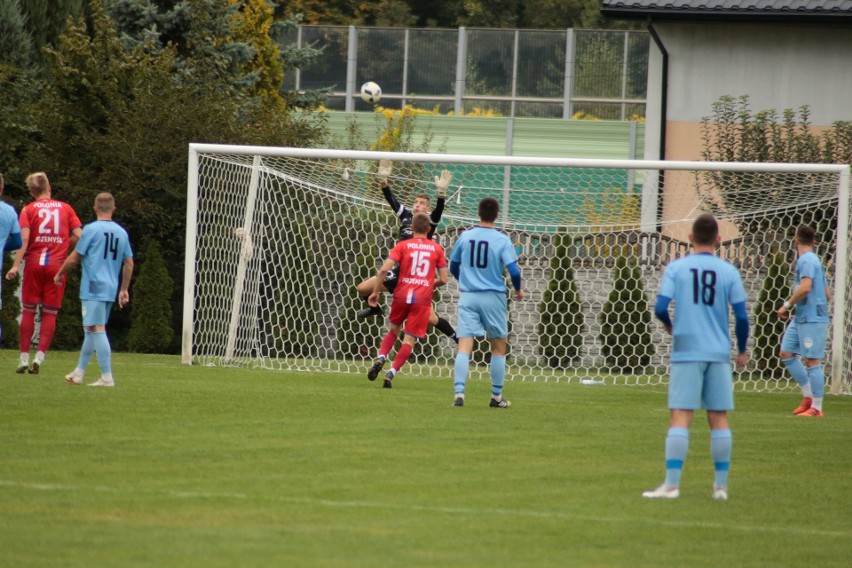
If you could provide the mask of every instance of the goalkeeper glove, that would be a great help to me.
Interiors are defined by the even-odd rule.
[[[437,194],[438,198],[442,198],[446,197],[448,187],[452,179],[452,173],[447,170],[442,170],[440,177],[435,175],[435,185],[437,190]]]
[[[380,160],[377,173],[377,177],[379,181],[382,185],[386,185],[389,177],[392,171],[392,162],[389,160]]]

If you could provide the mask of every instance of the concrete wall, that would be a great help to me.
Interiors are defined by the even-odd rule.
[[[699,159],[701,146],[696,125],[711,112],[712,104],[722,96],[749,95],[753,110],[797,108],[803,105],[810,105],[812,123],[816,126],[828,126],[839,120],[852,120],[852,28],[810,25],[755,24],[728,22],[656,22],[655,27],[669,55],[667,121],[667,159]],[[647,159],[657,159],[659,144],[659,115],[662,77],[661,54],[651,42],[645,147]]]

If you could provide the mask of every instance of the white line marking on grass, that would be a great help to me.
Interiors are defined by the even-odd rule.
[[[641,517],[595,516],[555,511],[547,511],[523,509],[448,507],[420,505],[401,505],[370,501],[354,501],[319,499],[223,492],[161,491],[152,490],[145,493],[185,499],[232,499],[236,500],[255,499],[325,507],[379,509],[438,513],[452,515],[477,516],[485,515],[512,516],[575,521],[611,523],[641,523],[675,528],[684,527],[714,529],[730,531],[777,533],[794,535],[831,537],[847,539],[850,534],[846,531],[836,531],[782,526],[776,527],[771,526],[739,525],[728,521],[724,523],[714,523],[690,521],[671,521]],[[127,488],[100,485],[84,486],[40,483],[20,482],[0,479],[0,487],[16,487],[41,491],[89,491],[127,494]]]

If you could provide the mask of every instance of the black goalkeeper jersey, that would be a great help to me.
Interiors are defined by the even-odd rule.
[[[388,203],[393,210],[395,214],[400,220],[400,227],[399,231],[398,242],[413,238],[413,232],[411,228],[411,224],[413,217],[413,212],[398,202],[391,191],[389,186],[384,186],[382,191]],[[432,239],[443,212],[445,202],[444,198],[438,197],[435,208],[430,212],[431,225],[426,238]]]

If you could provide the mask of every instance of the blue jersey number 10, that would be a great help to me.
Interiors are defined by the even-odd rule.
[[[470,240],[470,266],[483,269],[488,267],[488,259],[489,243],[486,241],[482,241]]]

